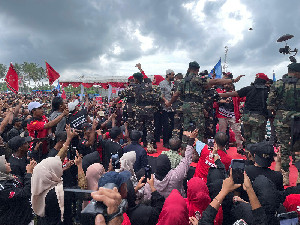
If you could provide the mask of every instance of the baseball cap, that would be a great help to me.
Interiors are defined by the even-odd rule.
[[[112,171],[107,173],[106,173],[100,177],[98,184],[98,187],[102,187],[106,184],[108,183],[112,183],[116,184],[118,188],[120,188],[122,184],[127,182],[130,178],[131,177],[131,173],[129,171],[125,171],[118,173],[114,171]]]
[[[72,102],[68,103],[68,108],[70,112],[74,111],[76,106],[80,103],[79,102],[77,99]]]
[[[173,73],[175,72],[171,69],[167,69],[169,70],[166,70],[166,75]]]
[[[10,149],[14,150],[18,150],[19,146],[20,148],[24,143],[32,141],[32,138],[30,136],[24,137],[18,136],[16,136],[14,137],[8,141],[8,145]]]
[[[263,73],[257,73],[256,76],[257,74],[257,78],[264,79],[262,80],[269,81],[269,79],[267,75]]]
[[[274,153],[274,148],[269,142],[265,141],[259,143],[247,145],[247,149],[249,150],[251,154],[254,154],[254,159],[256,163],[262,167],[270,167],[271,163],[274,161],[275,151]]]
[[[44,105],[45,104],[41,104],[38,102],[30,102],[28,105],[28,110],[31,111],[34,109],[40,108],[40,107]]]

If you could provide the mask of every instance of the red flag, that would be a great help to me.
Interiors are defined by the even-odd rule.
[[[13,63],[11,63],[5,79],[6,83],[8,88],[15,93],[18,93],[19,87],[18,80],[18,76],[12,64]]]
[[[66,99],[66,94],[64,88],[61,96],[63,99]]]
[[[46,61],[46,66],[47,74],[49,81],[49,85],[52,85],[54,81],[58,79],[60,76]]]

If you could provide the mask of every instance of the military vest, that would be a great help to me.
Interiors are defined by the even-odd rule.
[[[181,89],[181,96],[184,102],[196,102],[203,103],[203,95],[205,88],[206,83],[207,85],[207,80],[206,78],[202,78],[198,76],[194,75],[188,75],[183,79]]]
[[[291,111],[295,111],[300,112],[300,80],[299,78],[289,77],[285,77],[282,79],[283,85],[279,86],[278,93],[278,97],[281,99],[280,104],[277,108],[281,110]]]
[[[140,84],[136,84],[134,88],[136,89],[134,89],[135,97],[134,95],[136,105],[153,105],[154,99],[155,101],[153,94],[153,89],[151,84],[141,83]]]

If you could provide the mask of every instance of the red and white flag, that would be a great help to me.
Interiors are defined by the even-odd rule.
[[[18,93],[19,88],[18,79],[18,75],[15,70],[12,64],[13,63],[11,63],[5,79],[6,83],[8,88],[15,93]]]
[[[64,88],[61,96],[63,99],[66,99],[66,94]]]
[[[49,81],[49,85],[52,85],[54,81],[58,79],[60,77],[59,73],[57,73],[46,61],[46,68],[47,74]]]

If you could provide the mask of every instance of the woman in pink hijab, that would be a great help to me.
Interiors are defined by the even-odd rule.
[[[97,191],[98,189],[98,182],[101,176],[104,174],[105,170],[103,166],[99,163],[95,163],[91,165],[90,165],[87,170],[86,173],[87,184],[87,188],[88,190],[92,190]]]
[[[99,163],[95,163],[91,165],[87,168],[86,174],[87,188],[89,190],[97,191],[98,189],[98,182],[100,178],[105,172],[104,166]],[[88,205],[88,201],[84,201],[82,205],[82,209],[83,209]]]

